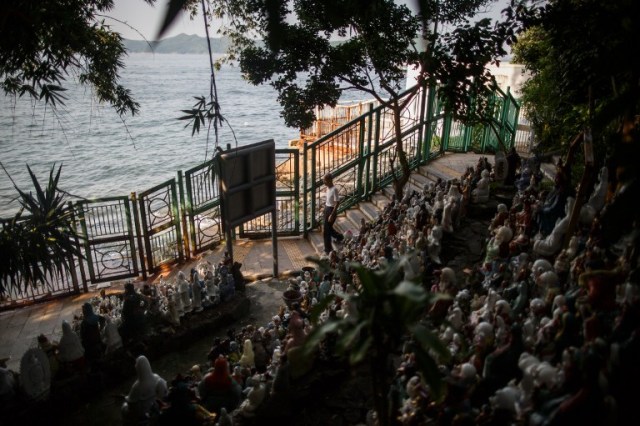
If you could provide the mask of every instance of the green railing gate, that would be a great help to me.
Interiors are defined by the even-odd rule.
[[[85,255],[88,268],[90,282],[95,283],[137,276],[139,272],[135,242],[135,231],[129,199],[125,196],[120,196],[91,200],[83,200],[76,203],[76,209],[83,237]]]
[[[184,261],[184,253],[181,228],[176,180],[172,179],[143,192],[136,198],[139,204],[141,225],[141,236],[144,242],[145,271],[152,273],[158,270],[161,265]]]
[[[185,172],[186,198],[186,205],[183,210],[187,215],[190,245],[192,254],[197,254],[215,246],[223,240],[223,233],[221,219],[219,187],[215,168],[216,160],[210,160]]]

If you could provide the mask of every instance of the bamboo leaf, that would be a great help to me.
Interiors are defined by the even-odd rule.
[[[418,324],[410,328],[410,330],[416,342],[418,343],[421,350],[427,353],[432,350],[441,357],[443,361],[447,361],[450,357],[450,352],[436,334],[432,332],[423,325]]]
[[[392,293],[397,296],[405,298],[412,302],[420,304],[425,302],[427,299],[427,293],[423,287],[415,284],[409,281],[404,280],[392,290]]]
[[[365,357],[371,346],[373,342],[372,336],[369,336],[365,339],[357,342],[353,350],[350,354],[349,358],[349,362],[353,365],[359,364]]]

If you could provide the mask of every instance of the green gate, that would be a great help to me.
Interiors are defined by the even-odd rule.
[[[137,199],[140,211],[141,229],[140,233],[143,240],[146,264],[144,269],[151,273],[155,272],[163,265],[184,261],[184,253],[178,202],[177,184],[174,178],[141,193]]]
[[[95,283],[138,276],[139,271],[135,246],[135,229],[133,225],[131,207],[127,196],[119,196],[90,200],[83,200],[76,203],[76,208],[83,236],[84,248],[91,283]]]
[[[186,198],[186,204],[184,210],[187,215],[188,228],[190,244],[192,253],[196,254],[219,244],[223,238],[223,233],[221,219],[219,187],[216,173],[215,160],[211,160],[185,172]]]

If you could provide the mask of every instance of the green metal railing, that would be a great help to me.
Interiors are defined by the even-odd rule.
[[[374,108],[332,132],[311,143],[305,143],[303,149],[303,182],[302,197],[305,235],[321,223],[323,186],[322,177],[327,173],[331,173],[343,199],[338,211],[344,211],[356,204],[369,198],[373,193],[390,184],[393,179],[392,172],[401,173],[397,158],[396,132],[392,105],[388,103]],[[505,93],[498,89],[493,93],[489,103],[491,112],[484,124],[472,126],[454,120],[453,115],[446,111],[437,97],[437,91],[433,88],[414,86],[400,95],[399,102],[409,101],[400,113],[400,130],[402,148],[413,171],[446,151],[463,152],[474,150],[482,152],[495,151],[502,145],[508,148],[513,145],[518,121],[519,105],[509,92]]]
[[[75,268],[55,286],[47,285],[25,290],[25,294],[11,293],[9,299],[0,300],[0,309],[79,290],[79,277],[85,291],[88,283],[146,276],[220,244],[224,235],[221,224],[220,199],[215,160],[210,160],[140,194],[80,201],[69,204],[76,218],[83,258],[74,260]],[[305,235],[321,223],[323,189],[322,176],[330,171],[343,199],[339,210],[343,211],[365,200],[392,182],[394,173],[400,173],[397,157],[396,131],[392,105],[388,103],[374,107],[370,104],[367,112],[311,143],[306,143],[299,149],[276,149],[276,181],[277,235]],[[415,86],[401,94],[399,102],[407,101],[399,116],[402,146],[412,171],[448,151],[459,152],[496,150],[502,144],[508,148],[513,145],[518,123],[519,105],[509,92],[496,91],[490,100],[491,114],[483,125],[468,126],[456,120],[445,110],[434,89]],[[254,238],[269,236],[271,232],[271,214],[244,223],[233,235]]]

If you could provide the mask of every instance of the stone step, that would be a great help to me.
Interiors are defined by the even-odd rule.
[[[364,214],[366,222],[369,222],[377,220],[380,213],[384,206],[380,207],[373,202],[363,202],[359,204],[359,210]],[[388,198],[386,202],[388,203]]]
[[[375,207],[378,211],[382,211],[389,203],[391,199],[382,191],[380,191],[371,196],[371,202]]]

